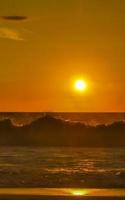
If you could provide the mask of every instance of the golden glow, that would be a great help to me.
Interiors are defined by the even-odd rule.
[[[85,81],[81,80],[77,80],[75,83],[75,85],[74,85],[76,90],[81,91],[85,90],[87,87],[87,85]]]
[[[87,190],[73,190],[72,193],[72,195],[77,196],[82,196],[87,195]]]
[[[125,37],[123,24],[125,23],[125,12],[122,11],[125,7],[125,0],[117,1],[119,0],[90,0],[90,4],[88,0],[52,1],[32,1],[0,0],[1,15],[0,18],[2,25],[0,28],[0,60],[1,64],[0,73],[0,111],[3,112],[76,112],[125,112],[125,75],[124,58]],[[14,21],[15,14],[21,17],[21,13],[26,15],[26,20]],[[84,83],[82,87],[75,87],[75,81],[83,79]]]

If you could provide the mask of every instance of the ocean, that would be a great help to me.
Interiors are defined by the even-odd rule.
[[[93,126],[100,124],[110,124],[114,122],[121,121],[125,121],[125,112],[110,113],[102,112],[104,113],[99,112],[95,113],[75,112],[51,112],[53,113],[47,112],[46,113],[40,112],[4,112],[0,112],[0,120],[9,119],[11,120],[14,125],[21,126],[28,124],[37,119],[49,114],[49,115],[63,119],[67,121],[81,122],[82,123],[89,125],[95,125]]]
[[[125,149],[119,148],[83,148],[49,147],[44,148],[38,147],[0,147],[0,187],[29,187],[60,188],[64,188],[75,187],[79,188],[83,187],[94,188],[125,188]]]
[[[59,147],[34,147],[28,146],[22,147],[14,146],[0,146],[0,187],[4,188],[11,187],[31,187],[38,188],[36,187],[49,188],[69,188],[73,187],[80,188],[125,188],[125,148],[99,148]],[[61,118],[68,121],[75,121],[80,122],[86,124],[94,125],[101,124],[109,124],[118,121],[125,121],[125,113],[51,113],[51,115]],[[45,115],[47,113],[0,113],[0,120],[10,119],[14,125],[18,126],[22,126],[28,124],[37,119]]]

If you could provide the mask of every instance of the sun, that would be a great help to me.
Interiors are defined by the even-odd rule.
[[[75,89],[78,91],[83,91],[87,88],[87,84],[84,80],[78,79],[80,80],[76,80],[74,84]]]

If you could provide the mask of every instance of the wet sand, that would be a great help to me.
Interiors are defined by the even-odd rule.
[[[32,195],[34,196],[28,195],[30,196],[24,195],[20,195],[22,196],[16,195],[1,195],[0,198],[0,200],[121,200],[125,199],[125,197],[100,197],[102,196],[94,197],[96,196],[92,197],[86,196],[81,197],[80,195],[80,197],[76,196],[78,197],[74,196],[76,197],[72,196],[64,196],[66,197],[62,196],[41,196],[37,195],[39,196],[36,196]]]
[[[125,189],[97,189],[79,188],[0,188],[0,200],[2,199],[5,200],[31,200],[29,199],[38,200],[114,200],[125,199]]]

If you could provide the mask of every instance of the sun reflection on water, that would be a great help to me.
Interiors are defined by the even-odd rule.
[[[84,196],[88,194],[88,191],[84,189],[79,190],[75,189],[71,191],[71,194],[74,196]]]

